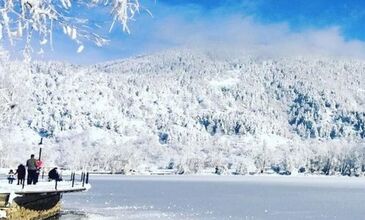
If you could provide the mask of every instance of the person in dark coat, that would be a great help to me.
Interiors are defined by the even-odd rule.
[[[36,184],[36,177],[37,173],[36,160],[34,157],[34,154],[32,154],[30,159],[27,160],[26,165],[28,169],[28,174],[27,183],[28,185],[35,184]]]
[[[49,171],[48,176],[50,181],[51,180],[62,181],[62,179],[59,174],[57,170],[57,167],[53,168],[53,169]]]
[[[18,185],[22,184],[20,185],[22,185],[25,180],[26,170],[24,165],[22,164],[21,163],[18,167],[16,172],[18,181],[17,184]]]

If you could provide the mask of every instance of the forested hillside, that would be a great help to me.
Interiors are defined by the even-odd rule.
[[[0,133],[0,167],[14,166],[35,151],[42,135],[47,163],[69,168],[96,170],[128,171],[132,170],[141,171],[169,168],[176,169],[178,173],[194,173],[218,167],[221,173],[235,172],[241,174],[271,170],[282,173],[302,171],[329,174],[357,175],[365,171],[365,61],[335,58],[309,57],[269,59],[250,57],[223,58],[212,53],[198,51],[172,50],[167,52],[90,66],[78,66],[61,63],[33,63],[30,67],[21,63],[9,62],[3,59],[0,76],[0,112],[1,116]]]

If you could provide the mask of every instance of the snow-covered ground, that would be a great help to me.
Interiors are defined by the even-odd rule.
[[[146,177],[140,176],[92,176],[92,189],[86,193],[64,195],[63,201],[64,213],[58,219],[63,220],[86,219],[121,219],[125,220],[134,219],[138,220],[153,219],[175,219],[179,220],[192,219],[268,219],[272,220],[297,219],[363,219],[365,212],[363,205],[365,201],[365,178],[309,176],[229,176],[150,176]]]
[[[26,183],[23,189],[22,185],[17,185],[17,180],[14,180],[13,184],[8,184],[8,180],[0,180],[0,193],[29,193],[48,192],[52,192],[56,190],[56,186],[54,181],[49,182],[47,181],[41,181],[39,182],[35,185],[27,185]],[[84,188],[81,182],[77,181],[75,182],[73,188],[72,186],[72,182],[68,181],[57,182],[57,190],[60,191],[75,191],[80,190],[87,189],[91,188],[89,184],[84,184]]]

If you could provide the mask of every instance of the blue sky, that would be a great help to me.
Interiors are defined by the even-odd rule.
[[[118,25],[107,37],[111,39],[110,44],[100,48],[87,42],[84,52],[80,54],[76,53],[77,45],[59,33],[55,37],[55,51],[46,53],[41,59],[55,59],[69,61],[76,63],[91,63],[124,58],[136,55],[150,53],[176,47],[220,47],[254,51],[254,47],[261,48],[261,53],[272,53],[279,50],[283,55],[293,51],[298,54],[307,52],[308,46],[317,49],[321,53],[350,56],[363,56],[365,49],[363,42],[365,38],[365,1],[347,0],[213,0],[142,0],[142,6],[152,12],[153,18],[144,9],[130,24],[131,34],[123,33]],[[101,24],[107,29],[111,25],[106,12],[87,12],[92,21]]]

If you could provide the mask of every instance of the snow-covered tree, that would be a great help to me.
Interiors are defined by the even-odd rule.
[[[26,77],[19,77],[26,68],[22,64],[11,62],[2,63],[0,71],[0,164],[17,165],[18,155],[27,157],[39,144],[39,131],[46,130],[50,137],[44,140],[46,162],[68,168],[121,172],[140,171],[162,168],[176,169],[180,173],[197,173],[218,168],[218,172],[224,174],[234,171],[239,174],[266,172],[272,170],[283,174],[292,172],[309,172],[321,174],[358,175],[365,172],[365,114],[364,109],[365,65],[364,61],[341,59],[304,57],[299,59],[283,58],[273,60],[251,57],[243,57],[236,60],[215,58],[212,54],[196,51],[173,50],[157,54],[85,67],[53,62],[49,63],[40,62],[30,65]]]
[[[78,52],[81,52],[83,48],[83,40],[89,40],[95,42],[99,47],[106,43],[105,33],[99,33],[95,28],[91,28],[88,18],[81,15],[84,13],[77,13],[82,10],[86,11],[96,7],[105,8],[109,8],[111,16],[110,18],[112,22],[110,30],[117,21],[122,25],[123,31],[129,32],[128,23],[140,9],[140,5],[138,0],[79,0],[75,1],[71,0],[0,0],[0,39],[7,39],[12,45],[15,40],[20,39],[25,40],[25,53],[28,54],[32,51],[31,44],[34,37],[38,40],[40,45],[44,45],[48,43],[52,46],[52,35],[55,28],[62,28],[65,34],[70,38],[79,44]]]

